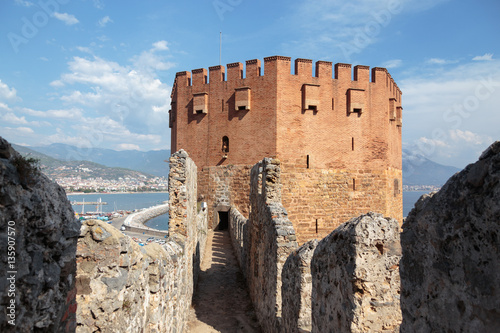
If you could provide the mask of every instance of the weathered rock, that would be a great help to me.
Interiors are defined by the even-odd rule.
[[[401,250],[399,240],[399,226],[396,220],[383,218],[381,214],[369,213],[353,219],[343,224],[329,235],[319,242],[311,262],[312,290],[312,332],[326,332],[334,330],[341,332],[398,332],[401,319],[399,296],[400,283],[399,274],[399,262],[401,255]]]
[[[401,238],[403,253],[401,264],[401,277],[402,287],[401,304],[403,315],[402,332],[498,332],[500,327],[500,201],[500,142],[496,141],[482,154],[478,162],[467,166],[464,170],[450,178],[440,192],[420,198],[404,223]]]
[[[184,332],[194,287],[206,241],[207,229],[207,211],[196,212],[196,167],[186,154],[181,152],[172,156],[171,174],[184,174],[183,181],[171,178],[170,189],[175,193],[182,193],[181,201],[177,195],[170,195],[170,208],[174,217],[170,222],[177,224],[177,228],[171,228],[170,236],[164,246],[155,243],[142,247],[113,227],[104,222],[96,220],[88,220],[83,223],[78,243],[77,260],[78,265],[76,282],[78,290],[77,332]],[[180,216],[175,214],[180,211],[184,213]]]
[[[311,240],[300,247],[289,255],[283,268],[282,279],[282,312],[283,332],[310,332],[312,328],[312,288],[311,261],[315,250],[318,244],[318,240]]]
[[[31,332],[35,328],[42,332],[74,331],[76,306],[75,299],[75,257],[77,237],[80,231],[80,223],[75,219],[73,211],[63,189],[39,172],[36,167],[23,158],[0,136],[0,248],[4,251],[0,263],[0,272],[4,273],[0,282],[0,332]],[[7,309],[11,300],[15,301],[15,307],[12,311],[15,316],[15,327],[6,322],[14,318],[6,316],[11,311]],[[7,258],[8,245],[13,245],[11,252],[15,252],[15,261]],[[7,274],[15,278],[15,290],[6,280]]]

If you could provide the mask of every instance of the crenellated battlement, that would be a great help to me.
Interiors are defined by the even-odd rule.
[[[169,116],[169,126],[172,130],[172,145],[174,149],[189,148],[196,162],[204,166],[228,164],[238,165],[255,163],[263,156],[276,156],[284,161],[291,161],[307,167],[345,169],[352,165],[359,169],[373,168],[378,169],[401,168],[401,142],[402,110],[401,91],[386,68],[330,62],[280,56],[262,58],[201,68],[177,73],[173,87],[172,106]]]
[[[280,56],[264,57],[264,66],[262,74],[261,60],[257,59],[247,60],[244,65],[240,62],[236,62],[227,64],[227,76],[226,73],[226,67],[219,65],[209,67],[208,70],[203,68],[195,69],[190,72],[185,71],[177,73],[174,86],[195,86],[218,82],[231,82],[242,79],[260,77],[264,79],[267,77],[274,78],[278,75],[283,78],[283,75],[298,76],[305,79],[310,78],[317,78],[321,80],[328,78],[334,80],[358,82],[359,83],[369,83],[383,86],[385,84],[386,87],[398,101],[402,93],[398,86],[386,68],[375,67],[370,70],[369,66],[360,65],[352,66],[351,64],[339,63],[334,64],[327,61],[316,61],[313,69],[313,60],[300,58],[295,59],[292,72],[292,62],[290,57]]]

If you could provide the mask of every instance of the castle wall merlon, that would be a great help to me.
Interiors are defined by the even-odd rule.
[[[203,85],[207,83],[207,70],[203,68],[199,68],[201,69],[196,69],[192,71],[193,76],[192,80],[192,84],[194,87],[198,87]]]
[[[340,63],[336,63],[335,66],[335,79],[342,80],[346,80],[351,81],[351,76],[352,78],[351,72],[352,72],[351,68],[351,64]]]
[[[187,71],[181,71],[183,72],[178,72],[176,73],[176,77],[174,82],[174,86],[182,87],[189,86],[191,83],[191,73]],[[172,91],[174,90],[173,88]]]
[[[308,59],[304,59],[298,58],[295,61],[295,75],[303,76],[312,77],[312,60]]]
[[[246,78],[251,78],[259,76],[261,76],[261,61],[258,59],[254,59],[252,60],[247,60],[246,63]]]
[[[369,67],[370,66],[358,65],[354,67],[354,74],[353,79],[354,81],[363,82],[369,82],[370,78],[370,74]]]
[[[317,61],[316,64],[315,76],[323,78],[324,77],[328,78],[332,78],[332,62],[322,61]]]
[[[264,75],[267,76],[285,75],[290,73],[291,58],[282,56],[273,56],[264,58]]]
[[[216,65],[218,66],[213,66],[209,67],[209,81],[211,84],[225,81],[225,67],[221,65]]]
[[[227,80],[230,81],[240,79],[244,78],[243,77],[243,64],[239,62],[235,62],[237,63],[231,63],[227,65]]]
[[[379,67],[375,67],[373,68],[372,69],[372,82],[377,84],[386,82],[388,74],[387,69],[385,68]]]

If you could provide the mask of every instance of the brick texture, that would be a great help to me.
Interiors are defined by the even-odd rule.
[[[301,244],[312,237],[325,236],[341,223],[362,213],[376,211],[402,222],[401,99],[402,93],[386,69],[358,66],[317,61],[313,72],[313,60],[297,59],[292,73],[291,58],[278,56],[264,58],[263,67],[260,60],[247,60],[245,72],[243,63],[231,63],[227,67],[219,66],[177,73],[172,92],[172,107],[170,113],[170,124],[172,136],[172,150],[185,149],[199,168],[199,189],[212,210],[221,202],[221,181],[230,193],[229,202],[237,205],[240,212],[248,218],[248,177],[250,167],[265,157],[279,158],[283,165],[283,202],[298,233]],[[195,97],[205,93],[207,97],[207,112],[196,112]],[[209,212],[211,228],[216,226],[216,214]],[[223,147],[223,137],[229,138],[229,146]],[[228,178],[237,177],[243,182],[237,184]]]

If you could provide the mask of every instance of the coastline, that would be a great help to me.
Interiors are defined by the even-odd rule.
[[[66,192],[66,195],[98,195],[117,194],[132,194],[151,193],[160,193],[167,194],[170,192],[166,191],[145,191],[141,192],[94,192],[90,193],[78,192]]]

